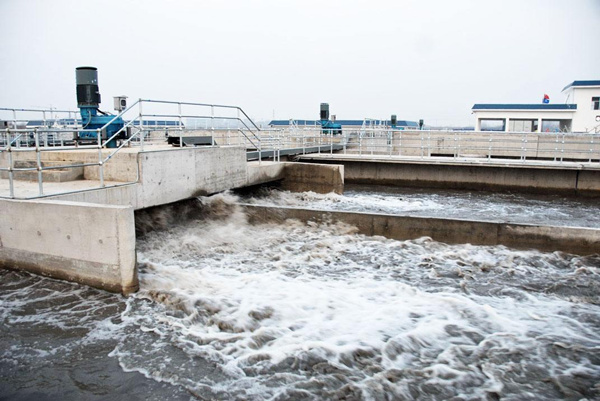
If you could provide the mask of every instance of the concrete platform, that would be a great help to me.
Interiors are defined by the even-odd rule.
[[[391,185],[456,189],[483,190],[506,190],[537,193],[562,193],[574,195],[600,196],[600,163],[560,162],[533,160],[526,161],[466,158],[428,157],[398,157],[363,155],[338,154],[329,154],[297,156],[298,160],[307,162],[341,164],[345,167],[345,180],[350,183]]]

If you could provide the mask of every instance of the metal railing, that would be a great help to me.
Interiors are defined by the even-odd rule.
[[[518,159],[522,162],[543,160],[556,162],[573,161],[592,163],[600,163],[600,134],[592,133],[566,133],[562,132],[550,133],[484,131],[483,132],[461,131],[399,130],[387,128],[363,128],[355,130],[343,130],[346,145],[342,153],[369,156],[408,157],[418,158],[443,157],[455,159],[470,158],[508,160]]]
[[[168,137],[175,137],[175,146],[193,146],[192,136],[210,138],[209,146],[237,146],[259,154],[256,158],[259,162],[265,158],[281,161],[282,151],[292,149],[298,154],[314,153],[334,156],[334,152],[352,156],[425,159],[436,157],[455,159],[517,160],[523,163],[542,160],[563,163],[574,161],[600,167],[600,134],[508,132],[487,131],[487,132],[394,129],[368,120],[360,127],[342,129],[342,135],[325,134],[319,126],[293,124],[283,129],[260,129],[240,107],[214,104],[139,99],[113,118],[103,128],[95,130],[95,140],[85,142],[76,140],[78,133],[93,131],[82,128],[75,116],[61,121],[71,123],[59,126],[56,110],[48,111],[50,118],[42,118],[43,124],[32,126],[23,123],[17,112],[32,109],[0,109],[13,113],[10,125],[0,132],[0,175],[8,181],[8,188],[0,186],[0,197],[24,199],[35,198],[136,183],[140,176],[138,162],[134,170],[122,174],[114,168],[107,173],[107,166],[124,147],[137,147],[143,152],[146,146],[165,143]],[[85,169],[85,175],[93,185],[68,191],[45,191],[46,171],[66,170]],[[31,181],[37,181],[37,192],[24,195],[15,194],[15,182],[20,175]],[[123,127],[109,137],[106,127],[119,118],[126,122]],[[63,162],[56,162],[49,154],[59,151],[70,152],[68,157],[61,156]],[[107,144],[116,141],[117,147],[108,148]],[[121,139],[125,131],[131,134]]]
[[[183,136],[194,131],[184,125],[184,119],[207,119],[212,122],[210,130],[212,137],[223,130],[214,123],[225,120],[236,122],[234,132],[229,139],[236,138],[237,143],[229,146],[242,146],[261,149],[260,129],[240,107],[212,104],[139,99],[113,118],[100,129],[91,130],[82,128],[73,111],[1,108],[0,112],[9,112],[13,115],[4,119],[6,128],[0,130],[0,175],[8,181],[7,193],[0,193],[0,198],[27,199],[79,192],[93,189],[128,185],[139,181],[139,167],[136,162],[135,175],[125,174],[125,179],[113,170],[110,174],[112,181],[108,184],[105,176],[107,164],[125,147],[138,146],[143,152],[146,139],[151,139],[152,133],[166,129],[168,133],[177,133],[180,139],[179,146],[184,146]],[[45,191],[45,172],[74,170],[78,168],[87,168],[87,173],[97,184],[88,186],[84,189]],[[33,195],[29,189],[28,194],[18,196],[15,192],[15,182],[19,178],[37,182],[37,191]],[[107,127],[121,117],[125,122],[124,126],[110,136],[107,135]],[[31,124],[32,117],[18,116],[18,112],[28,112],[41,113],[42,118]],[[58,151],[65,152],[70,156],[61,155],[62,162],[53,161],[49,153]],[[79,133],[95,133],[95,140],[76,140]],[[184,108],[209,109],[208,113],[195,112],[191,113],[185,112]],[[152,110],[157,106],[163,109],[167,106],[176,107],[174,112],[160,110],[156,112]],[[71,113],[66,119],[57,118],[56,113]],[[98,151],[94,161],[90,150]],[[110,142],[117,143],[117,147],[106,147]],[[228,115],[222,110],[232,111],[235,115]],[[126,138],[121,139],[126,131],[130,133]],[[167,138],[163,138],[156,142],[164,143]],[[157,124],[156,118],[162,119]],[[91,166],[95,171],[88,171]]]

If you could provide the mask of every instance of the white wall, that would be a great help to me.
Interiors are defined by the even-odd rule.
[[[543,120],[567,120],[574,119],[575,114],[575,110],[474,110],[473,112],[477,120],[486,119],[498,119],[521,120],[525,119],[538,121]],[[479,121],[476,124],[476,131],[479,127]]]
[[[600,110],[592,110],[592,97],[600,97],[600,87],[572,87],[566,92],[569,97],[569,103],[573,103],[577,104],[577,112],[574,117],[573,122],[573,132],[586,132],[593,131],[594,127],[600,126],[600,122],[596,122],[596,116],[600,116]]]

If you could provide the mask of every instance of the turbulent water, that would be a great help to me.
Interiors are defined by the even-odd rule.
[[[379,186],[347,185],[343,196],[335,194],[295,193],[264,188],[260,193],[248,196],[244,201],[255,204],[299,207],[323,210],[338,210],[358,212],[410,215],[414,216],[501,221],[516,223],[525,223],[549,225],[600,228],[600,205],[597,199],[589,198],[572,198],[556,195],[532,195],[476,191],[436,190]]]
[[[137,220],[141,291],[126,299],[77,285],[11,272],[1,272],[0,312],[2,332],[0,358],[0,398],[44,399],[37,394],[61,394],[61,399],[106,399],[121,394],[131,399],[320,400],[496,400],[600,399],[600,255],[581,257],[566,254],[515,251],[508,248],[442,244],[425,238],[407,242],[357,235],[352,227],[339,224],[305,225],[293,220],[281,225],[250,225],[231,195],[220,195],[184,205],[139,213]]]

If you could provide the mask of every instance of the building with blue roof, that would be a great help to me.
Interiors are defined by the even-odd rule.
[[[476,104],[472,107],[472,111],[476,118],[475,131],[498,130],[516,132],[552,132],[556,131],[589,133],[594,132],[600,132],[600,80],[584,80],[582,81],[574,81],[563,88],[562,92],[567,96],[564,104],[541,103],[537,104]]]

